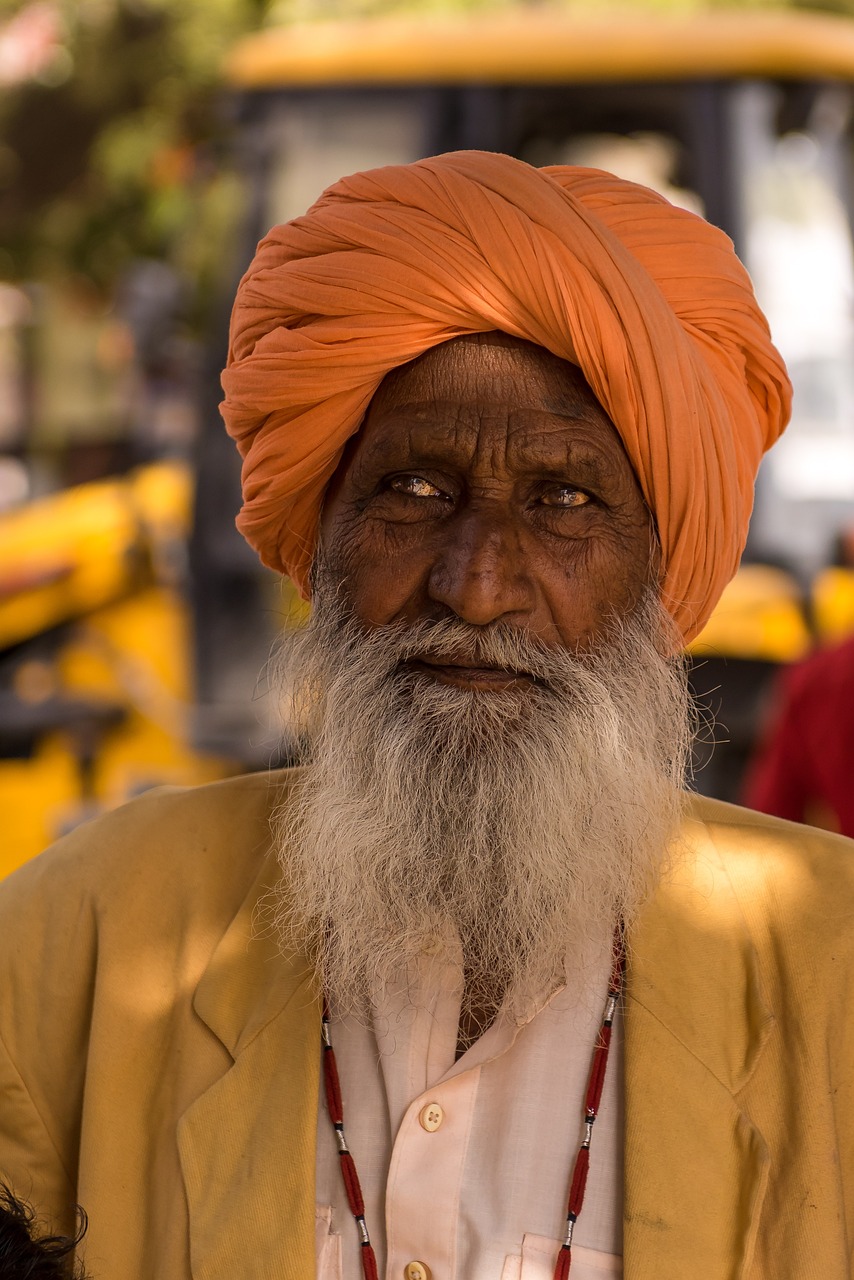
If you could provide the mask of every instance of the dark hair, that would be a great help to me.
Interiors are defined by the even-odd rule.
[[[38,1235],[39,1226],[34,1209],[17,1198],[5,1183],[0,1182],[0,1280],[85,1280],[84,1273],[74,1259],[74,1251],[84,1236],[87,1226],[86,1216],[82,1208],[77,1209],[77,1232],[73,1237],[56,1235]]]

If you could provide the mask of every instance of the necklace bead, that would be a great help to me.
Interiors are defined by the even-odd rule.
[[[622,927],[618,925],[613,938],[612,964],[603,1016],[594,1045],[584,1102],[581,1138],[570,1181],[564,1234],[555,1265],[553,1280],[567,1280],[571,1269],[573,1233],[583,1205],[589,1169],[592,1136],[601,1101],[611,1042],[613,1024],[624,986],[626,961]],[[363,1276],[368,1280],[378,1280],[377,1263],[366,1222],[363,1196],[355,1163],[346,1142],[340,1082],[331,1036],[331,1019],[328,1001],[324,996],[321,1020],[322,1061],[327,1109],[335,1135],[348,1204],[358,1229]],[[442,1108],[436,1103],[429,1103],[419,1113],[419,1122],[430,1132],[441,1125],[443,1117]],[[426,1264],[416,1260],[408,1264],[405,1270],[406,1280],[430,1280],[430,1272]]]

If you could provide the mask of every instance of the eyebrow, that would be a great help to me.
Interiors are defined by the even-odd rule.
[[[590,441],[571,438],[560,444],[560,437],[549,431],[523,433],[522,429],[512,432],[509,455],[513,464],[521,469],[536,471],[556,479],[574,479],[592,484],[601,483],[612,471],[602,450]],[[439,431],[441,418],[425,419],[415,406],[395,407],[395,414],[401,418],[401,434],[385,442],[381,453],[375,448],[368,448],[366,460],[370,466],[386,468],[441,465],[448,463],[450,438],[462,423],[449,424],[447,432]],[[584,417],[575,419],[579,426],[584,426]],[[558,416],[543,410],[543,416]],[[405,460],[396,446],[406,453]],[[548,445],[538,449],[537,442]],[[619,441],[615,438],[614,445],[619,448]],[[458,453],[465,452],[462,445]]]

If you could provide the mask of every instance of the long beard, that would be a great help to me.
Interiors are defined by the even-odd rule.
[[[456,620],[365,630],[352,618],[337,592],[319,585],[310,623],[286,641],[280,661],[289,721],[297,726],[307,767],[289,803],[277,816],[277,840],[284,876],[274,915],[283,945],[309,951],[328,996],[339,1010],[363,1015],[377,991],[412,983],[424,951],[459,967],[465,1013],[488,1021],[502,1004],[511,1016],[523,1015],[531,999],[573,973],[620,921],[629,926],[658,880],[669,839],[678,825],[690,735],[689,701],[681,665],[665,656],[673,647],[660,606],[651,600],[591,655],[576,656],[546,646],[503,624],[478,629]],[[500,692],[481,692],[443,685],[405,663],[417,653],[530,672],[530,680]]]

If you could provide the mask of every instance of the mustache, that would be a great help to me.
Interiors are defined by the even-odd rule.
[[[435,620],[419,620],[413,623],[395,623],[376,628],[363,628],[351,619],[346,625],[349,644],[364,654],[366,650],[379,661],[390,677],[411,662],[421,660],[436,664],[499,669],[532,678],[536,683],[550,688],[562,686],[568,675],[584,666],[578,655],[548,645],[521,629],[500,621],[481,627],[453,618]]]

